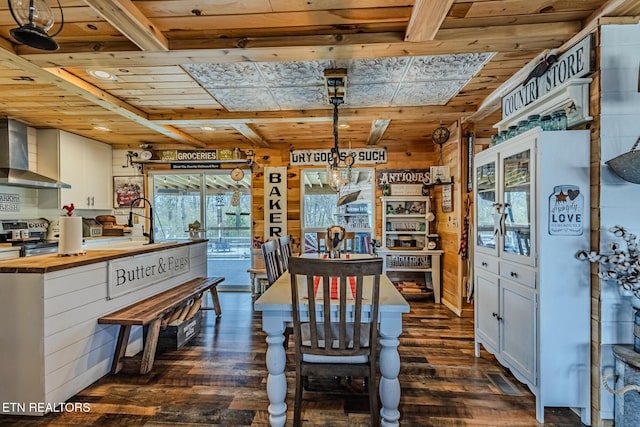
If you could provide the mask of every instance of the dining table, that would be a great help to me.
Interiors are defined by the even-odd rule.
[[[289,272],[285,271],[254,303],[254,310],[262,312],[262,328],[266,335],[267,348],[266,357],[266,365],[268,372],[267,383],[268,407],[270,426],[285,426],[287,407],[286,401],[287,389],[287,382],[285,373],[286,355],[284,344],[284,333],[287,322],[292,322],[292,297]],[[402,314],[409,312],[410,306],[388,277],[384,273],[380,278],[380,295],[378,321],[380,350],[379,355],[379,393],[381,405],[380,416],[382,426],[398,426],[400,417],[399,406],[401,391],[398,377],[400,369],[400,357],[398,351],[399,337],[402,332]],[[303,317],[308,314],[308,305],[303,292],[300,292],[300,310]],[[342,254],[341,258],[359,259],[372,257],[367,254]],[[326,258],[326,254],[301,254],[306,258]],[[299,287],[304,285],[299,281]]]

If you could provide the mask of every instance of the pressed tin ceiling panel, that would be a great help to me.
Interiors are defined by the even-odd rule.
[[[183,64],[184,69],[188,72],[229,111],[296,110],[330,108],[325,89],[324,70],[332,68],[347,68],[347,91],[344,104],[350,107],[371,107],[443,105],[456,95],[493,55],[493,53],[475,53],[448,55],[380,58],[360,60],[331,60],[318,61],[237,63],[225,64]]]

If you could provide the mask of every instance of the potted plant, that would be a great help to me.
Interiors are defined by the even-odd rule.
[[[618,241],[610,242],[609,247],[611,253],[603,254],[593,251],[581,250],[576,253],[576,258],[594,263],[599,263],[600,267],[599,276],[603,281],[616,283],[622,295],[631,296],[631,303],[635,311],[634,316],[635,327],[634,332],[634,350],[640,353],[640,252],[636,235],[631,233],[620,225],[616,225],[608,230],[616,237],[624,240],[624,246]]]

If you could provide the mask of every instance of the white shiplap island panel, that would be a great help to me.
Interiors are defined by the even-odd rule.
[[[14,413],[30,415],[43,415],[42,410],[29,410],[35,404],[56,404],[62,403],[109,372],[119,328],[114,325],[98,325],[97,318],[197,277],[207,277],[206,241],[190,241],[144,248],[114,251],[93,251],[84,256],[68,258],[69,268],[65,268],[64,261],[54,255],[46,255],[0,262],[0,321],[5,326],[0,333],[0,357],[3,362],[0,366],[0,401],[15,403],[10,411],[3,411],[4,414]],[[114,259],[132,258],[141,253],[169,253],[174,247],[186,245],[189,249],[189,269],[182,274],[167,278],[112,299],[107,299],[107,274],[109,262]],[[128,349],[130,356],[142,349],[142,327],[133,330]],[[41,268],[35,267],[41,257]]]

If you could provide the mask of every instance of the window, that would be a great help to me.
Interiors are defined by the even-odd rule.
[[[302,220],[302,231],[304,238],[304,252],[309,253],[317,252],[318,245],[315,232],[322,232],[332,225],[341,225],[348,231],[356,231],[356,246],[354,251],[360,253],[368,253],[370,240],[375,224],[374,220],[375,168],[352,168],[350,175],[350,182],[342,186],[339,192],[334,191],[327,183],[327,169],[308,169],[302,170],[301,182]],[[342,202],[341,206],[337,206],[340,200]]]

